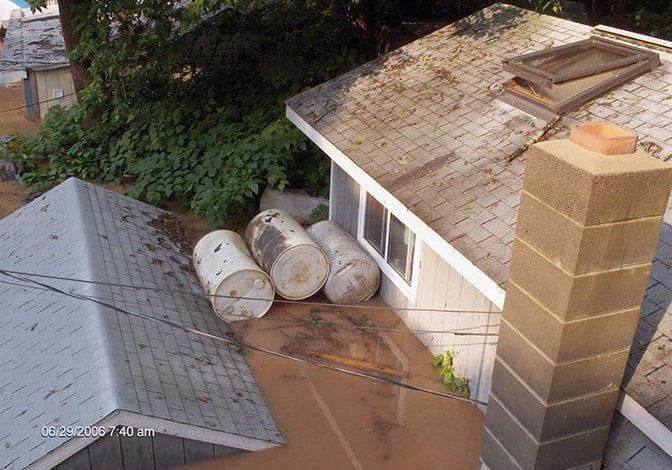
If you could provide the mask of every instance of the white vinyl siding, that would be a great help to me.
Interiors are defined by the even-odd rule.
[[[388,305],[395,308],[397,314],[434,355],[450,349],[456,353],[456,369],[461,375],[469,378],[473,398],[488,401],[497,336],[473,335],[456,335],[455,332],[497,334],[500,310],[425,243],[419,238],[415,243],[415,261],[413,280],[416,284],[415,299],[411,299],[392,279],[390,272],[397,274],[393,269],[384,270],[379,295]],[[330,219],[338,223],[356,237],[360,231],[356,215],[361,202],[361,187],[337,165],[332,162],[332,182]],[[406,307],[419,308],[436,308],[437,312],[401,310]],[[384,266],[380,254],[377,261]],[[475,312],[494,312],[489,314]]]

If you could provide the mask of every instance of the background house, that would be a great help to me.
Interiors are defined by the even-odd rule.
[[[588,26],[503,5],[497,4],[287,101],[287,117],[332,159],[330,217],[346,228],[376,258],[384,274],[381,294],[411,329],[431,330],[418,336],[432,352],[457,351],[456,369],[471,380],[473,398],[488,400],[498,329],[498,316],[507,288],[508,269],[525,166],[524,144],[541,138],[564,137],[577,122],[607,120],[634,130],[640,137],[640,148],[667,161],[672,155],[672,44],[612,28]],[[602,89],[601,96],[588,96],[560,115],[526,106],[535,100],[508,96],[507,81],[515,77],[503,69],[502,59],[590,38],[608,38],[623,46],[634,45],[659,54],[661,63]],[[672,398],[670,356],[662,343],[670,341],[672,285],[668,212],[626,375],[621,411],[672,456]],[[404,311],[409,305],[426,311]],[[482,336],[460,336],[465,330]]]
[[[14,10],[8,22],[2,51],[0,55],[0,92],[3,103],[12,103],[11,109],[19,116],[32,120],[44,117],[51,106],[57,105],[67,107],[77,102],[62,34],[57,8],[51,7],[46,10],[34,14],[18,9]],[[8,116],[0,115],[0,123],[9,120]]]

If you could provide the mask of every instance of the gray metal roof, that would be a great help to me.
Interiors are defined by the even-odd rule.
[[[287,106],[367,173],[495,282],[505,289],[526,162],[525,153],[508,163],[507,158],[549,122],[533,117],[495,98],[501,84],[512,76],[502,70],[503,58],[588,38],[592,34],[611,37],[607,31],[503,4],[495,4],[361,67],[289,99]],[[624,383],[625,390],[668,428],[672,427],[672,202],[671,198],[666,215]],[[672,156],[672,46],[653,38],[645,38],[660,55],[662,66],[608,92],[565,114],[546,138],[566,138],[577,122],[608,121],[633,130],[640,136],[638,147],[668,162]]]
[[[9,21],[4,42],[4,47],[0,55],[0,73],[68,64],[64,40],[58,15],[40,15],[21,17],[21,10],[16,10]]]
[[[120,411],[180,424],[182,437],[197,438],[205,433],[228,442],[240,438],[258,448],[269,447],[283,442],[259,389],[241,353],[221,343],[152,321],[136,318],[90,302],[51,292],[0,283],[0,469],[20,469],[55,451],[68,439],[41,437],[42,425],[91,426]],[[155,288],[161,292],[41,279],[66,291],[103,299],[118,308],[163,318],[216,335],[225,335],[229,328],[213,314],[206,298],[180,292],[201,290],[190,267],[190,260],[157,222],[167,216],[164,211],[72,178],[0,221],[0,267],[4,269]],[[1,275],[0,281],[16,282]]]

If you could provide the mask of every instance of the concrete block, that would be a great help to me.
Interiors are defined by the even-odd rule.
[[[583,470],[599,468],[639,316],[639,310],[647,284],[672,181],[672,166],[646,154],[606,155],[589,150],[571,141],[547,141],[534,145],[529,151],[515,241],[512,252],[506,299],[502,315],[482,454],[486,464],[496,466],[501,459],[505,469],[512,458],[520,469]]]
[[[649,277],[650,264],[632,266],[617,270],[612,270],[574,276],[561,269],[518,239],[514,244],[509,278],[562,320],[569,320],[639,307],[642,303],[643,293]]]
[[[494,365],[492,394],[511,411],[530,434],[541,440],[552,439],[609,425],[612,419],[619,393],[619,387],[615,386],[606,391],[588,395],[583,395],[572,399],[550,403],[544,400],[523,383],[519,377],[500,359],[496,359]]]
[[[672,179],[672,167],[657,158],[641,153],[608,156],[590,151],[573,142],[564,140],[552,140],[536,144],[529,149],[524,186],[525,190],[582,225],[589,225],[662,215],[665,210]]]
[[[522,470],[521,468],[515,460],[497,439],[493,436],[491,432],[486,428],[484,432],[481,448],[481,460],[484,465],[485,463],[485,470]],[[482,466],[480,470],[484,470]]]
[[[547,356],[559,362],[584,358],[610,351],[616,351],[630,347],[639,318],[639,307],[611,314],[585,318],[564,322],[536,302],[511,281],[507,289],[504,311],[504,316],[509,323]]]
[[[609,426],[594,429],[559,439],[539,441],[529,434],[512,415],[510,411],[500,402],[495,397],[491,397],[486,422],[487,429],[500,442],[502,447],[513,456],[517,463],[524,469],[545,470],[566,470],[570,468],[582,466],[601,460],[609,434]]]
[[[552,402],[574,398],[579,395],[593,393],[610,389],[621,383],[629,353],[628,349],[570,362],[556,362],[551,360],[528,342],[503,319],[500,325],[500,335],[497,352],[497,356],[511,368],[534,392],[548,402]]]
[[[577,274],[609,269],[630,265],[651,262],[651,256],[657,245],[662,217],[652,217],[616,223],[589,226],[585,227],[570,219],[527,192],[523,192],[516,232],[517,236],[531,245],[564,270]]]

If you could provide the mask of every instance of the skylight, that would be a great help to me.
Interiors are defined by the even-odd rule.
[[[502,99],[532,114],[541,116],[558,114],[569,110],[614,87],[652,70],[660,64],[657,54],[649,51],[598,38],[592,38],[586,40],[514,57],[504,60],[504,70],[514,74],[515,78],[505,83]]]

